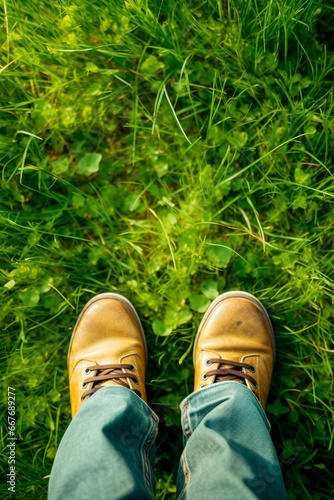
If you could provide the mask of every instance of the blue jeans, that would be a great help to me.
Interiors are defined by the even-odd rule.
[[[184,450],[181,458],[177,483],[177,499],[182,500],[205,500],[209,498],[220,500],[287,499],[278,459],[269,434],[269,423],[257,399],[245,385],[230,380],[212,385],[192,393],[181,403]],[[68,428],[61,442],[53,465],[49,486],[49,500],[122,500],[126,499],[143,500],[155,498],[154,465],[154,454],[158,423],[157,415],[135,393],[121,386],[112,386],[100,389],[82,406]]]

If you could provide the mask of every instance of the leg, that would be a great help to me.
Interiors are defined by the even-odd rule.
[[[56,456],[51,475],[49,486],[49,500],[82,500],[95,498],[99,500],[152,499],[155,495],[153,468],[155,441],[158,419],[146,404],[145,375],[147,353],[145,337],[138,315],[130,302],[119,294],[108,293],[97,296],[90,300],[81,313],[75,326],[70,343],[68,358],[71,406],[73,420],[63,438]]]
[[[257,399],[246,386],[234,381],[218,383],[193,393],[181,403],[182,415],[182,423],[185,449],[182,455],[178,479],[178,487],[179,499],[200,500],[207,498],[214,498],[228,500],[275,499],[286,499],[285,488],[277,456],[270,437],[268,421]]]
[[[157,430],[157,417],[137,395],[123,387],[105,387],[92,396],[80,409],[71,423],[62,440],[53,465],[49,486],[49,500],[82,500],[96,498],[100,500],[136,499],[151,500],[155,498],[154,474],[153,475],[155,441]]]
[[[178,481],[179,500],[201,500],[204,498],[247,499],[286,499],[285,488],[279,464],[269,433],[269,424],[264,412],[275,360],[275,337],[269,317],[260,301],[250,294],[243,292],[226,292],[213,301],[202,321],[194,345],[195,386],[193,392],[181,405],[185,449],[181,459]]]

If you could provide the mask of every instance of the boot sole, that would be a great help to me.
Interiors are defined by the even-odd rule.
[[[270,335],[273,352],[274,362],[275,364],[276,354],[276,344],[274,332],[269,316],[265,308],[261,302],[253,295],[249,293],[241,291],[232,291],[230,292],[226,292],[218,296],[211,304],[205,314],[201,322],[194,342],[193,353],[193,363],[195,368],[195,354],[198,341],[200,335],[205,323],[212,312],[218,304],[227,299],[234,298],[239,298],[246,299],[250,301],[259,308],[263,315],[267,325]]]
[[[128,299],[121,295],[116,293],[108,292],[99,294],[90,299],[84,307],[79,316],[74,327],[69,346],[67,358],[67,366],[69,366],[69,359],[72,345],[75,333],[80,322],[82,317],[86,311],[92,304],[101,300],[109,299],[116,300],[122,303],[128,310],[131,314],[135,320],[140,332],[143,341],[145,353],[145,366],[147,362],[147,347],[145,335],[140,319],[136,310],[132,304]]]

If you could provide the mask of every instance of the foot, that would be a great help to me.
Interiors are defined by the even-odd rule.
[[[113,293],[103,293],[92,298],[83,309],[78,319],[73,332],[68,353],[68,362],[72,416],[73,417],[88,398],[102,387],[116,385],[125,387],[134,392],[146,402],[145,377],[145,372],[147,357],[147,351],[144,333],[138,316],[132,304],[123,296]]]
[[[215,299],[206,313],[200,325],[194,345],[195,390],[217,383],[232,380],[246,385],[256,395],[265,410],[275,358],[275,341],[273,329],[267,312],[259,300],[249,293],[236,291],[224,293]]]

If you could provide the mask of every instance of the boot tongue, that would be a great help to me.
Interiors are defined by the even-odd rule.
[[[216,383],[226,381],[235,381],[245,385],[245,379],[240,378],[232,374],[227,374],[229,375],[216,375],[216,377],[214,383]],[[217,368],[220,369],[232,369],[235,371],[240,371],[242,374],[242,369],[237,367],[233,367],[229,365],[220,364]]]
[[[102,387],[109,386],[119,386],[122,384],[119,384],[118,380],[120,380],[124,382],[124,383],[128,383],[127,380],[126,375],[125,373],[125,378],[117,378],[104,381],[99,381],[94,384],[96,388],[96,386]],[[121,373],[122,370],[121,369],[117,370],[109,369],[111,370],[103,370],[103,374],[106,375],[110,373]],[[101,371],[99,371],[97,373],[101,374]]]
[[[119,380],[117,379],[115,379],[113,380],[103,381],[96,383],[95,388],[98,385],[102,387],[111,386],[120,386],[120,384],[116,382]],[[127,379],[119,379],[120,380],[125,381],[123,382],[127,383]]]

